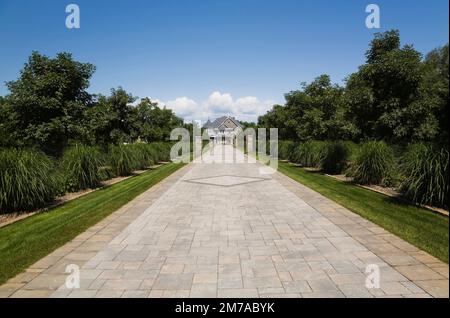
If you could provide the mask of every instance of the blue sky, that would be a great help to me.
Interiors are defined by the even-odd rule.
[[[91,81],[90,92],[107,94],[112,87],[120,86],[140,97],[148,96],[168,105],[184,118],[213,117],[223,113],[233,114],[242,119],[252,120],[267,110],[274,103],[282,103],[284,93],[298,88],[301,81],[309,81],[323,73],[330,74],[333,81],[339,83],[364,62],[364,54],[374,33],[395,28],[400,29],[403,43],[412,43],[420,52],[425,53],[448,42],[448,0],[382,0],[317,0],[313,1],[287,0],[136,0],[123,1],[89,0],[44,0],[40,1],[0,0],[0,36],[2,44],[0,50],[0,94],[6,94],[5,81],[15,79],[32,49],[51,56],[60,51],[72,52],[75,59],[96,64],[97,70]],[[371,3],[379,4],[381,11],[381,29],[377,30],[365,28],[365,6]],[[65,7],[70,3],[78,4],[81,11],[81,28],[69,30],[65,25]]]

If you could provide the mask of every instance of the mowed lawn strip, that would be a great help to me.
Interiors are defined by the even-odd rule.
[[[133,177],[113,185],[93,192],[55,208],[47,212],[38,214],[12,224],[0,229],[0,284],[15,276],[37,261],[74,238],[142,193],[183,166],[183,164],[168,163],[158,168]]]
[[[384,195],[347,183],[339,181],[319,173],[311,172],[287,163],[279,162],[279,171],[296,181],[310,188],[361,216],[380,226],[399,237],[445,262],[449,263],[449,221],[447,217],[439,215],[428,210],[412,205],[406,204]]]

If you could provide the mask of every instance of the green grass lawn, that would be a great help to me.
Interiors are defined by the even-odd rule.
[[[394,234],[445,262],[449,263],[449,221],[447,217],[439,215],[430,211],[413,205],[409,205],[384,195],[358,187],[349,183],[345,183],[319,173],[310,172],[298,167],[285,163],[279,162],[279,171],[298,182],[320,193],[326,197],[382,227]]]
[[[121,207],[128,202],[183,166],[183,164],[168,163],[158,168],[133,177],[108,187],[96,191],[62,205],[44,213],[38,214],[12,224],[0,229],[0,284],[15,276],[40,259],[66,243]]]

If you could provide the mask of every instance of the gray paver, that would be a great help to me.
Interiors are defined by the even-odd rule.
[[[442,262],[304,186],[280,174],[261,174],[262,165],[247,163],[195,163],[182,168],[67,244],[30,267],[26,273],[19,275],[0,287],[0,297],[253,297],[448,297],[448,265]],[[81,289],[65,290],[65,269],[68,264],[78,264],[81,268]],[[365,288],[367,265],[378,264],[380,271],[380,289]],[[216,161],[223,151],[219,148],[210,156],[206,156],[207,161]],[[234,149],[230,146],[225,146],[225,157],[229,156]]]

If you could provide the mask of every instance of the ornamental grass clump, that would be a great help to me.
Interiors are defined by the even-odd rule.
[[[105,178],[104,172],[101,168],[105,165],[102,154],[97,148],[83,145],[77,145],[65,151],[61,160],[61,171],[63,183],[66,191],[76,191],[89,188],[94,188],[99,186],[101,180]]]
[[[348,161],[350,154],[350,150],[349,146],[345,143],[341,141],[332,141],[328,142],[324,148],[322,160],[321,162],[321,166],[324,172],[330,174],[340,174],[347,167]]]
[[[133,151],[133,147],[130,145],[111,145],[109,148],[108,155],[112,173],[116,176],[127,176],[131,175],[133,171],[139,169],[140,164],[135,151]]]
[[[293,141],[279,141],[278,144],[279,148],[278,149],[278,155],[279,159],[284,160],[285,160],[289,159],[293,151],[294,151],[295,145]],[[269,149],[268,146],[267,149]]]
[[[18,211],[28,211],[37,209],[43,207],[54,199],[61,191],[59,188],[58,178],[56,177],[54,164],[51,159],[39,151],[27,150],[5,149],[0,151],[0,213],[6,213]]]
[[[384,141],[369,141],[362,144],[350,169],[350,174],[356,183],[367,185],[376,185],[383,184],[386,180],[390,179],[393,171],[394,163],[394,158],[392,150]]]
[[[154,142],[149,145],[151,145],[155,148],[158,154],[158,161],[170,161],[170,155],[171,145],[173,144],[166,142]]]
[[[305,141],[307,142],[300,143],[294,150],[292,155],[290,159],[292,162],[297,163],[305,167],[319,167],[323,159],[326,143],[322,141]]]
[[[408,199],[420,204],[425,204],[449,209],[449,152],[448,148],[443,148],[431,145],[421,144],[414,144],[409,147],[402,159],[401,164],[401,168],[402,172],[405,177],[401,185],[401,190]]]
[[[154,165],[155,161],[155,152],[151,146],[152,145],[142,143],[138,143],[138,144],[131,145],[133,151],[138,164],[138,168],[143,170],[146,169],[151,166]]]

